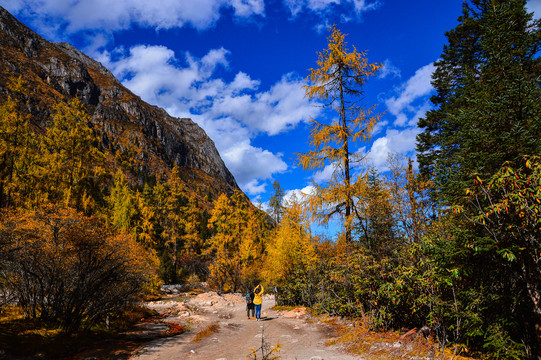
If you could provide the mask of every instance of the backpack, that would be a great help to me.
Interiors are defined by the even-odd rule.
[[[246,301],[248,304],[252,303],[252,300],[250,292],[248,292],[246,296]]]

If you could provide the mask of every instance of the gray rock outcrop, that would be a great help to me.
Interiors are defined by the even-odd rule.
[[[221,191],[230,192],[238,188],[235,179],[225,165],[218,152],[214,143],[200,127],[190,119],[172,117],[163,109],[144,102],[121,84],[107,68],[67,43],[52,43],[44,39],[22,24],[0,6],[0,99],[7,94],[7,82],[10,77],[23,76],[32,89],[28,107],[36,123],[45,126],[49,118],[54,104],[61,99],[68,100],[73,97],[77,97],[85,104],[93,123],[99,128],[103,146],[115,156],[122,152],[128,154],[135,164],[133,172],[141,176],[163,172],[163,168],[170,168],[175,164],[182,168],[185,176],[192,174],[195,182],[219,187]],[[204,181],[196,171],[201,171],[209,177]]]

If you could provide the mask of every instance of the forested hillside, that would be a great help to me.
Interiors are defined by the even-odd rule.
[[[221,270],[220,260],[212,261],[220,246],[212,242],[220,216],[214,214],[215,203],[227,206],[230,197],[243,216],[262,227],[268,227],[269,218],[253,206],[241,191],[220,157],[211,139],[190,119],[173,118],[162,109],[147,104],[119,83],[106,68],[66,43],[53,44],[40,37],[0,7],[0,119],[0,208],[2,212],[0,234],[1,305],[17,302],[23,309],[25,316],[59,326],[68,333],[100,323],[140,298],[142,294],[156,292],[161,283],[199,282]],[[234,282],[233,291],[239,287],[239,272]],[[249,250],[257,258],[261,247]],[[257,232],[250,241],[259,239]]]
[[[328,182],[312,183],[311,192],[288,197],[276,181],[267,214],[250,203],[221,161],[210,139],[190,119],[176,119],[143,102],[120,85],[105,68],[68,45],[47,43],[1,11],[0,133],[0,308],[18,304],[26,317],[39,320],[70,333],[98,325],[119,314],[126,304],[158,289],[160,283],[198,284],[203,281],[218,292],[242,292],[260,283],[275,291],[278,305],[308,305],[314,313],[353,318],[365,331],[400,331],[414,329],[437,344],[438,356],[508,359],[537,359],[541,357],[541,25],[526,9],[525,0],[465,0],[457,26],[446,33],[446,41],[432,77],[432,108],[418,121],[417,160],[397,154],[390,156],[384,171],[370,165],[360,149],[368,143],[382,115],[365,99],[366,84],[382,72],[383,64],[370,62],[336,25],[329,28],[327,47],[321,50],[305,80],[305,95],[333,113],[333,117],[311,119],[310,150],[298,154],[297,164],[307,170],[333,170]],[[312,222],[340,224],[335,238],[322,238],[311,233]]]

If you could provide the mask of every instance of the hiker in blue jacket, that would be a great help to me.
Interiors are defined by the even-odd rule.
[[[247,311],[247,318],[250,319],[250,311],[251,313],[253,318],[255,318],[255,306],[253,302],[255,296],[254,292],[250,289],[249,289],[246,295]]]

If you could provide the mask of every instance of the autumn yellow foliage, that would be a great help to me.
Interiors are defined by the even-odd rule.
[[[1,276],[8,290],[16,295],[18,302],[27,317],[40,319],[46,323],[57,325],[68,333],[90,326],[102,320],[109,314],[114,314],[136,299],[147,282],[155,277],[156,258],[139,244],[127,233],[114,231],[96,218],[87,217],[71,209],[50,205],[46,205],[35,211],[27,212],[4,212],[0,224],[0,242],[3,246],[4,256],[0,257]]]
[[[296,201],[292,201],[284,210],[282,219],[268,245],[263,275],[267,282],[278,285],[286,281],[293,275],[296,270],[308,270],[314,268],[318,259],[310,231],[310,225],[307,216],[305,215],[301,204]]]
[[[321,169],[329,165],[333,170],[333,177],[324,185],[313,184],[315,189],[308,202],[310,209],[317,220],[326,223],[333,217],[339,217],[343,222],[347,242],[352,242],[352,231],[355,213],[354,192],[362,178],[353,178],[353,169],[360,160],[353,148],[358,141],[367,141],[381,114],[373,114],[375,107],[366,108],[359,102],[364,96],[363,86],[367,78],[376,75],[382,64],[368,63],[365,52],[358,52],[355,47],[349,52],[344,34],[334,26],[328,39],[328,48],[321,52],[317,62],[318,68],[311,70],[305,90],[307,98],[321,100],[323,108],[332,108],[339,116],[330,123],[324,123],[311,119],[310,145],[315,149],[299,155],[299,163],[305,169]]]
[[[250,286],[257,282],[262,268],[262,257],[269,226],[264,214],[256,209],[248,205],[244,199],[243,194],[237,191],[229,199],[224,193],[215,201],[209,222],[209,226],[215,233],[208,243],[207,254],[213,259],[208,269],[210,270],[209,283],[221,291],[236,291],[243,287]]]

